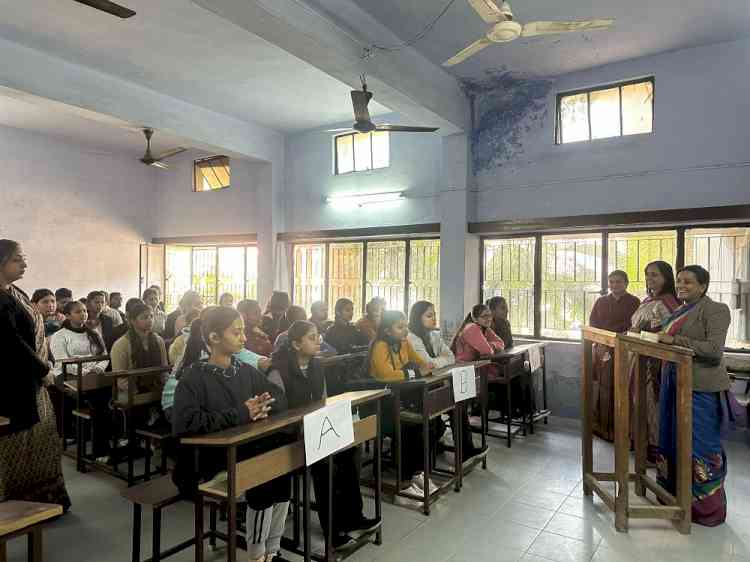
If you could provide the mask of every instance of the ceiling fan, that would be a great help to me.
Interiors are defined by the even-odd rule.
[[[376,124],[372,122],[368,109],[368,105],[374,94],[367,89],[366,78],[363,74],[361,77],[362,86],[362,90],[355,90],[351,91],[351,99],[352,99],[355,121],[351,128],[337,129],[331,129],[326,132],[353,132],[366,133],[374,131],[405,132],[434,132],[439,129],[435,127],[422,127],[386,124]]]
[[[130,9],[107,0],[73,0],[80,3],[105,12],[120,18],[126,19],[136,15],[136,12]]]
[[[157,157],[154,157],[151,152],[151,138],[154,132],[153,129],[145,128],[142,131],[147,141],[147,146],[145,154],[140,160],[144,164],[167,170],[170,167],[162,160],[174,156],[187,150],[187,148],[180,147],[166,151]]]
[[[443,66],[452,66],[458,64],[494,43],[503,43],[515,40],[520,37],[527,37],[562,33],[609,29],[613,24],[615,19],[598,19],[579,21],[535,21],[523,25],[515,21],[509,2],[504,1],[499,8],[494,0],[468,0],[469,3],[484,21],[492,25],[486,35],[473,43],[443,63]]]

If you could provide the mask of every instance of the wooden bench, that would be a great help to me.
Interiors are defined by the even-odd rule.
[[[63,513],[62,505],[16,501],[8,501],[0,503],[0,562],[6,562],[7,558],[6,551],[6,542],[13,538],[24,535],[28,535],[28,562],[43,562],[42,524],[47,521],[59,516]]]
[[[133,504],[132,557],[132,562],[141,562],[141,539],[142,509],[144,505],[152,509],[152,556],[143,562],[157,562],[194,545],[196,541],[195,536],[165,550],[161,551],[161,526],[163,509],[182,500],[179,491],[172,481],[171,476],[164,476],[126,489],[122,492],[122,496]],[[210,540],[214,546],[217,533],[216,528],[216,517],[217,503],[209,503],[211,524],[209,532],[203,535],[204,540],[207,536]]]
[[[0,437],[1,437],[9,433],[10,429],[10,419],[5,417],[0,416]]]
[[[147,482],[154,473],[151,469],[151,462],[153,454],[151,445],[158,444],[161,451],[161,456],[159,470],[162,476],[168,473],[166,447],[169,442],[173,441],[171,426],[165,424],[151,428],[136,428],[136,435],[143,440],[146,454],[145,461],[145,470],[144,477]]]

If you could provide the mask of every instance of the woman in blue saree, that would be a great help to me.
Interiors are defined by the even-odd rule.
[[[721,443],[722,430],[734,419],[731,405],[730,380],[724,364],[723,350],[731,319],[729,309],[726,304],[714,302],[706,295],[710,279],[708,271],[698,265],[691,265],[679,270],[677,277],[677,297],[683,304],[664,321],[660,341],[692,349],[695,353],[693,365],[693,484],[692,521],[701,525],[715,526],[725,522],[727,504],[724,482],[727,471],[727,458]],[[674,364],[664,362],[660,402],[659,447],[657,462],[660,484],[674,495],[676,487],[676,369]]]

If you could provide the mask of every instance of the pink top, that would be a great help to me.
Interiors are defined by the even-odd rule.
[[[478,357],[492,355],[498,351],[503,350],[505,346],[503,341],[489,328],[483,331],[481,327],[477,324],[473,322],[465,326],[456,340],[456,345],[455,356],[458,361],[462,362],[475,361]]]

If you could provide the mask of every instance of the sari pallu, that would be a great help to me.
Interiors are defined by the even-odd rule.
[[[694,391],[692,399],[693,414],[692,431],[692,496],[692,521],[705,526],[715,526],[725,522],[727,501],[723,483],[727,473],[727,459],[721,443],[722,427],[726,427],[734,418],[731,405],[731,396],[726,392],[702,392]],[[657,458],[658,481],[669,493],[676,493],[676,402],[677,376],[675,364],[665,362],[663,367],[660,399],[659,450]],[[678,308],[664,323],[665,332],[670,335],[677,334],[694,304]]]

